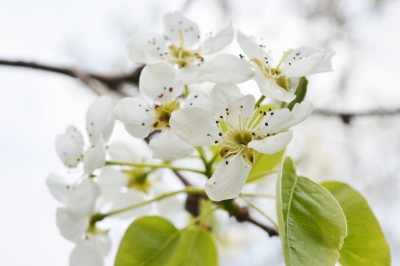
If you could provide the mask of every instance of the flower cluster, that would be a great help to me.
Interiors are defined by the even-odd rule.
[[[57,225],[65,238],[77,244],[70,257],[71,265],[102,265],[104,257],[110,249],[110,242],[106,230],[99,228],[95,223],[110,215],[123,218],[148,214],[152,211],[150,202],[157,201],[158,212],[162,215],[184,211],[182,203],[177,197],[163,197],[173,190],[163,178],[164,174],[162,168],[200,173],[206,177],[204,187],[206,195],[212,202],[238,198],[254,166],[263,154],[274,154],[284,149],[293,137],[293,127],[309,117],[313,109],[312,102],[297,100],[295,93],[299,78],[321,72],[331,71],[331,57],[335,54],[330,46],[321,51],[308,47],[287,50],[278,62],[274,63],[270,53],[253,38],[237,30],[236,39],[244,54],[237,56],[227,54],[211,55],[221,50],[233,41],[235,33],[231,24],[214,35],[204,40],[197,25],[184,17],[180,12],[164,15],[164,35],[142,34],[132,36],[127,45],[130,59],[135,63],[145,64],[140,77],[139,88],[142,98],[127,97],[117,102],[110,96],[100,96],[89,108],[86,115],[87,146],[82,135],[76,127],[70,125],[64,134],[56,138],[56,150],[62,162],[69,168],[76,168],[81,175],[71,182],[52,174],[47,181],[51,194],[63,205],[57,209]],[[108,143],[114,127],[115,120],[122,122],[126,130],[133,138],[147,140],[150,154],[141,153],[142,147],[131,147],[119,142]],[[235,84],[255,80],[263,97],[258,100]],[[183,158],[202,159],[204,170],[176,166],[173,162]],[[210,94],[204,90],[210,83],[214,83]],[[269,106],[264,105],[265,100],[269,100]],[[196,89],[190,88],[196,82]],[[293,108],[288,107],[292,101]]]

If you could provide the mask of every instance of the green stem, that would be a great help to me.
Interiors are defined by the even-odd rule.
[[[203,194],[205,193],[204,189],[195,187],[186,187],[185,189],[176,191],[160,195],[152,199],[145,201],[132,205],[113,211],[106,213],[101,213],[95,214],[92,218],[93,224],[98,221],[102,220],[107,217],[131,210],[142,206],[165,198],[173,196],[180,193],[197,194]]]
[[[258,174],[253,175],[248,177],[246,184],[247,183],[253,182],[266,176],[267,175],[271,174],[278,173],[278,170],[271,170],[269,171],[265,171]]]
[[[184,87],[185,97],[188,97],[189,93],[190,93],[188,85],[185,84]]]
[[[207,161],[203,147],[196,147],[196,148],[199,153],[200,157],[203,162],[205,168],[204,175],[206,175],[208,179],[209,178],[211,177],[211,166],[210,162]]]
[[[263,94],[256,103],[254,109],[255,109],[259,108],[257,107],[260,106],[263,101],[266,97],[264,95]]]
[[[275,196],[268,194],[263,194],[247,193],[241,193],[242,196],[249,197],[259,197],[270,198],[275,199]]]
[[[243,197],[239,197],[244,201],[248,204],[248,205],[256,210],[270,221],[274,226],[276,230],[278,230],[278,226],[274,220],[270,217],[254,204],[250,201]]]
[[[106,161],[106,165],[119,165],[135,167],[141,167],[160,168],[168,168],[172,170],[181,171],[188,171],[197,173],[204,174],[204,171],[190,168],[175,166],[174,166],[167,164],[159,164],[139,163],[123,162],[111,161]]]

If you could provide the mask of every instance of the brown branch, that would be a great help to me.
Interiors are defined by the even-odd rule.
[[[337,112],[326,110],[319,109],[315,109],[312,114],[314,115],[325,116],[340,117],[344,124],[350,124],[352,118],[357,117],[363,117],[380,116],[384,116],[399,115],[400,113],[400,109],[390,110],[377,110],[373,111],[357,112],[351,113],[353,112]]]
[[[138,85],[139,81],[140,74],[144,66],[139,67],[132,72],[127,74],[115,75],[102,75],[90,73],[80,70],[72,68],[67,68],[55,67],[42,64],[34,63],[35,62],[16,61],[0,60],[0,65],[31,68],[34,69],[42,70],[65,75],[75,78],[77,78],[94,90],[98,94],[103,94],[105,91],[98,82],[100,82],[104,84],[108,87],[113,90],[117,90],[121,84],[126,82]]]

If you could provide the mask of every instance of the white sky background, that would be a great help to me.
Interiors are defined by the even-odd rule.
[[[56,201],[48,193],[45,180],[50,173],[68,174],[55,153],[54,138],[72,124],[84,131],[84,118],[86,110],[96,95],[78,81],[61,75],[29,69],[0,66],[0,265],[68,265],[68,256],[73,246],[59,235],[55,222]],[[329,37],[338,30],[334,24],[321,20],[306,20],[301,10],[290,1],[228,1],[230,11],[226,16],[214,0],[193,2],[186,15],[198,23],[204,34],[210,31],[215,32],[232,20],[235,28],[264,39],[264,44],[277,55],[288,48],[306,45],[323,48],[329,38],[337,53],[333,61],[336,72],[311,77],[308,98],[319,108],[341,111],[356,111],[399,108],[400,104],[400,92],[398,82],[400,54],[400,3],[390,3],[378,14],[366,11],[369,1],[343,1],[343,8],[350,19],[347,24],[352,43]],[[162,15],[168,11],[180,10],[184,1],[70,1],[38,0],[34,1],[0,0],[0,59],[33,61],[58,66],[72,66],[93,72],[115,74],[130,71],[134,66],[127,58],[125,44],[130,34],[142,32],[162,32]],[[351,125],[345,125],[337,118],[313,117],[297,129],[289,154],[298,160],[300,173],[318,181],[335,179],[348,182],[365,195],[375,212],[391,245],[394,265],[400,264],[400,256],[393,251],[400,249],[400,231],[398,211],[400,207],[399,179],[400,161],[400,116],[356,119]],[[277,265],[281,262],[278,239],[270,239],[252,226],[246,226],[246,235],[255,240],[256,245],[250,245],[238,234],[234,239],[248,246],[244,251],[228,253],[240,265]],[[338,82],[341,72],[351,72],[346,89],[339,90]],[[126,222],[114,223],[111,232],[114,239],[120,237]],[[240,54],[237,44],[232,44],[229,51]],[[110,253],[106,265],[112,265],[114,253]],[[255,92],[256,83],[250,83]],[[270,205],[266,210],[273,212]]]

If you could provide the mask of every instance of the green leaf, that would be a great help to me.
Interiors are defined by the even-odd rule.
[[[217,253],[211,234],[207,231],[198,227],[195,227],[184,231],[180,237],[180,240],[176,250],[172,257],[169,261],[168,266],[205,266],[203,265],[211,266],[215,266],[218,264]]]
[[[279,228],[279,233],[282,243],[285,262],[287,266],[319,265],[329,266],[335,264],[339,258],[339,251],[342,246],[347,230],[346,220],[342,210],[339,204],[331,194],[323,187],[305,177],[297,176],[295,167],[290,157],[286,157],[282,169],[281,173],[277,181],[277,209]]]
[[[295,104],[297,103],[301,103],[304,99],[306,95],[307,91],[308,81],[305,77],[301,77],[300,79],[297,87],[295,93],[296,98],[291,102],[290,102],[288,106],[289,110],[292,110]]]
[[[380,266],[389,266],[391,261],[389,246],[382,231],[378,222],[368,204],[361,194],[356,191],[347,184],[339,182],[324,182],[322,184],[336,199],[340,204],[345,214],[348,225],[348,235],[345,239],[344,244],[340,252],[340,258],[339,262],[344,266],[367,266],[371,265]]]
[[[217,265],[217,253],[211,236],[209,232],[195,226],[187,229],[179,230],[170,222],[162,217],[154,216],[146,216],[136,220],[130,225],[121,241],[120,246],[115,259],[115,266],[162,266],[183,265],[187,266],[210,265],[212,266]]]

